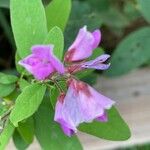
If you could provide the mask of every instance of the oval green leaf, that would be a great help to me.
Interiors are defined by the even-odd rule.
[[[15,83],[18,79],[18,77],[13,75],[9,75],[2,73],[0,73],[0,83],[3,84],[8,84]]]
[[[13,133],[15,128],[14,127],[9,121],[8,123],[1,134],[0,135],[0,150],[4,150],[6,147]]]
[[[129,127],[127,125],[121,117],[117,110],[113,107],[108,112],[108,119],[109,121],[105,123],[103,122],[93,121],[95,122],[89,123],[85,123],[80,125],[79,130],[86,133],[105,139],[115,141],[121,141],[129,139],[131,135]]]
[[[5,97],[12,93],[14,90],[16,86],[14,85],[16,84],[1,84],[0,82],[0,98]]]
[[[44,93],[45,95],[46,87],[43,85],[41,85],[37,83],[31,85],[26,87],[21,94],[20,94],[16,100],[16,102],[14,108],[11,113],[10,116],[10,121],[15,125],[13,126],[18,126],[18,122],[19,122],[29,117],[34,114],[36,110],[37,110],[43,99]]]
[[[49,30],[53,28],[55,26],[56,26],[60,27],[63,32],[65,28],[70,14],[71,8],[71,0],[52,0],[46,8],[45,10],[47,19],[47,25]]]
[[[21,58],[23,58],[31,53],[31,47],[35,44],[42,44],[43,40],[47,34],[47,24],[46,20],[45,11],[41,0],[11,0],[10,3],[11,18],[11,22],[15,40],[16,42],[17,50]]]
[[[54,54],[60,59],[62,59],[64,47],[64,37],[62,32],[60,28],[59,27],[55,27],[51,29],[45,39],[43,44],[53,44],[54,46]]]
[[[111,76],[115,76],[122,75],[142,65],[148,61],[150,60],[150,52],[149,48],[150,38],[150,27],[145,27],[141,29],[132,33],[128,36],[119,44],[117,48],[113,54],[111,59],[110,61],[111,65],[109,69],[106,71],[105,72],[106,75]]]
[[[137,0],[138,4],[139,7],[138,7],[145,19],[149,22],[150,22],[150,8],[149,10],[150,5],[150,1],[148,0]]]

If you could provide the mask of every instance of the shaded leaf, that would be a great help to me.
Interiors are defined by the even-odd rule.
[[[18,77],[13,75],[9,75],[2,73],[0,73],[0,83],[3,84],[8,84],[15,83],[18,79]]]
[[[10,0],[0,0],[0,7],[5,8],[9,8],[9,6]]]
[[[81,131],[95,136],[98,137],[109,140],[118,141],[127,140],[131,135],[129,127],[127,125],[121,117],[117,110],[116,111],[115,107],[114,107],[109,110],[108,111],[108,119],[109,121],[105,123],[103,122],[93,121],[95,122],[89,123],[84,123],[80,125],[79,130]]]
[[[144,17],[149,23],[150,21],[150,11],[149,7],[150,5],[150,1],[148,0],[137,0],[139,8],[139,9]]]
[[[17,129],[23,139],[24,139],[25,143],[30,144],[33,142],[34,134],[34,122],[33,118],[28,118],[30,119],[25,120],[25,122],[20,122],[18,128]]]
[[[111,64],[110,68],[106,71],[105,72],[106,75],[111,76],[115,76],[122,75],[140,66],[150,60],[150,53],[149,49],[150,37],[150,28],[148,27],[144,27],[132,33],[121,41],[121,42],[117,47],[110,60]]]
[[[13,141],[15,145],[18,150],[26,150],[29,145],[29,144],[26,143],[22,138],[17,130],[16,129],[13,135]]]
[[[6,97],[7,96],[14,91],[15,87],[16,87],[15,84],[1,84],[0,82],[0,97]]]

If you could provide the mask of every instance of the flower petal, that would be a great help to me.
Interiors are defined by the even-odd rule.
[[[70,137],[74,134],[75,134],[75,131],[63,125],[61,125],[61,127],[63,131],[66,135]]]
[[[99,43],[101,38],[100,31],[98,30],[96,30],[92,33],[88,31],[87,32],[87,28],[85,25],[84,27],[80,29],[78,34],[75,40],[72,45],[71,45],[66,53],[65,57],[65,61],[67,62],[71,62],[78,61],[85,59],[92,55],[93,50],[97,47]]]
[[[103,122],[107,122],[108,120],[107,113],[105,111],[103,115],[96,118],[97,121]]]
[[[90,68],[100,70],[105,70],[109,68],[110,64],[111,63],[107,64],[102,63],[104,62],[111,56],[106,54],[105,54],[103,55],[102,55],[93,60],[86,62],[81,65],[82,68]]]
[[[70,131],[76,132],[76,126],[77,128],[79,124],[85,122],[90,122],[94,119],[101,117],[104,115],[105,109],[110,109],[111,107],[114,103],[112,100],[104,96],[96,91],[91,87],[85,83],[81,81],[78,81],[74,79],[71,79],[68,90],[66,94],[66,96],[64,96],[63,101],[60,98],[57,102],[56,108],[55,111],[55,119],[53,119],[61,124],[61,126],[65,126],[66,131],[64,132],[69,132],[70,134]],[[66,128],[67,126],[67,130]]]
[[[50,53],[50,61],[53,66],[56,70],[58,72],[61,74],[64,74],[65,70],[64,66],[60,60],[54,55],[52,51]]]
[[[32,54],[34,54],[39,58],[44,59],[48,59],[49,61],[50,57],[50,56],[54,46],[52,45],[34,45],[33,47],[32,45],[31,51],[32,49]]]
[[[33,74],[35,78],[39,80],[43,80],[45,79],[51,74],[57,71],[58,72],[62,74],[63,72],[64,74],[64,67],[62,63],[54,56],[53,51],[53,45],[36,45],[31,48],[32,50],[32,54],[23,59],[24,60],[19,61],[19,64],[23,66],[25,68],[32,74]]]
[[[97,48],[100,43],[101,39],[101,34],[100,30],[96,29],[98,30],[96,30],[92,33],[94,38],[95,38],[95,40],[93,44],[93,49]]]
[[[66,110],[63,109],[64,105],[63,107],[64,98],[65,94],[64,96],[63,94],[59,96],[57,101],[55,109],[55,113],[54,120],[59,123],[60,123],[61,127],[66,135],[70,136],[75,133],[77,132],[77,130],[72,121],[69,115],[66,111]]]

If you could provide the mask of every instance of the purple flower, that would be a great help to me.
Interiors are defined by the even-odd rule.
[[[105,60],[106,62],[107,60],[110,56],[111,55],[105,54],[102,55],[93,60],[86,62],[81,65],[81,68],[88,68],[100,70],[105,70],[109,68],[110,64],[104,64]]]
[[[68,91],[67,92],[65,96],[64,93],[62,97],[62,94],[58,99],[55,110],[55,115],[54,120],[60,124],[65,134],[69,136],[77,132],[77,128],[80,123],[86,122],[90,122],[94,119],[98,120],[99,121],[107,121],[107,116],[105,111],[106,109],[110,109],[114,103],[115,102],[99,93],[87,84],[81,81],[78,81],[74,79],[71,79],[69,85]]]
[[[110,65],[110,63],[108,64],[105,63],[110,56],[111,55],[105,54],[102,55],[93,60],[85,62],[77,63],[78,64],[73,64],[69,66],[66,68],[66,72],[73,73],[75,73],[82,70],[87,69],[91,69],[104,70],[108,69]]]
[[[99,44],[101,39],[101,35],[100,30],[95,30],[95,31],[91,33],[92,32],[87,31],[87,27],[85,25],[84,27],[80,29],[78,34],[75,40],[72,45],[71,45],[66,53],[65,57],[65,61],[67,62],[71,62],[80,61],[87,58],[92,55],[93,50],[98,47]]]
[[[32,54],[23,59],[24,60],[19,61],[20,66],[21,65],[29,71],[35,78],[39,80],[43,80],[45,79],[51,74],[55,72],[62,74],[64,73],[64,67],[62,63],[54,56],[53,51],[53,45],[36,45],[31,48],[32,50]]]

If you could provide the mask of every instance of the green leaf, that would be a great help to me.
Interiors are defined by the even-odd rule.
[[[54,46],[54,54],[60,59],[62,59],[64,47],[64,39],[63,34],[60,28],[59,27],[55,27],[51,29],[46,38],[44,41],[44,44],[53,44]]]
[[[18,122],[19,122],[29,117],[35,113],[35,112],[38,108],[42,101],[43,97],[45,93],[46,87],[43,85],[37,84],[39,83],[35,83],[31,85],[26,87],[23,91],[18,97],[16,100],[16,102],[14,108],[11,113],[10,116],[10,121],[15,125],[13,126],[18,126]]]
[[[95,122],[89,123],[85,123],[80,125],[79,130],[86,133],[105,139],[115,141],[121,141],[129,139],[131,135],[130,130],[127,125],[121,117],[117,110],[116,111],[115,107],[114,107],[109,110],[108,111],[108,119],[109,121],[105,123],[103,122],[93,121]]]
[[[149,48],[150,38],[150,28],[148,27],[144,27],[139,30],[132,33],[123,40],[121,42],[117,47],[115,51],[112,56],[111,61],[110,59],[111,64],[110,68],[106,71],[105,72],[106,75],[111,76],[115,76],[122,75],[144,64],[145,63],[149,60],[150,60],[150,52]]]
[[[45,11],[42,3],[41,0],[21,0],[23,1],[17,0],[11,0],[10,4],[11,18],[11,22],[15,40],[16,42],[17,50],[21,58],[23,58],[31,53],[31,47],[35,44],[42,44],[43,40],[46,36],[47,35],[47,31]]]
[[[9,2],[10,4],[9,0],[0,0],[0,7],[5,8],[9,8]]]
[[[33,118],[28,118],[30,119],[25,120],[25,122],[20,122],[18,128],[17,129],[21,136],[27,144],[31,144],[33,142],[34,134],[34,122]]]
[[[150,11],[149,7],[150,5],[150,1],[148,0],[137,0],[139,7],[139,9],[144,17],[149,23],[150,21]]]
[[[0,83],[3,84],[8,84],[15,83],[18,79],[19,78],[13,75],[9,75],[2,73],[0,73]]]
[[[71,0],[63,0],[65,1],[59,0],[52,0],[46,8],[45,10],[47,19],[47,25],[49,30],[53,28],[55,26],[56,26],[60,27],[63,32],[66,26],[67,22],[67,20],[68,20],[71,9]]]
[[[0,82],[0,97],[6,97],[7,96],[14,91],[15,87],[15,84],[1,84]]]
[[[30,83],[24,79],[20,79],[19,82],[19,86],[22,91],[23,91],[24,88],[30,85]]]
[[[15,63],[17,71],[21,74],[23,72],[25,72],[25,69],[20,65],[18,63],[21,58],[16,50],[15,59]]]
[[[54,109],[55,109],[55,105],[57,101],[57,99],[59,95],[59,89],[58,91],[57,87],[54,86],[51,90],[50,88],[50,101],[53,108]]]
[[[54,110],[55,108],[55,104],[56,106],[57,99],[60,94],[60,90],[59,92],[58,87],[54,86],[50,89],[50,94],[49,92],[50,96],[50,101],[53,108]],[[61,88],[61,90],[62,88],[65,93],[67,90],[67,85],[65,79],[64,81],[60,81],[56,84],[60,84],[59,85]]]
[[[49,97],[48,97],[46,98],[45,98],[41,106],[40,106],[38,111],[35,115],[35,129],[36,137],[38,140],[42,148],[40,149],[49,150],[82,150],[82,148],[79,142],[79,141],[76,136],[70,137],[65,136],[65,135],[62,131],[59,126],[55,121],[54,123],[54,113],[52,110],[51,103],[50,105]]]
[[[14,127],[9,121],[8,123],[1,134],[0,135],[0,150],[4,150],[8,143],[14,131]]]
[[[26,150],[29,145],[30,144],[28,144],[23,140],[21,136],[17,130],[15,130],[13,136],[13,141],[15,145],[18,150]]]

